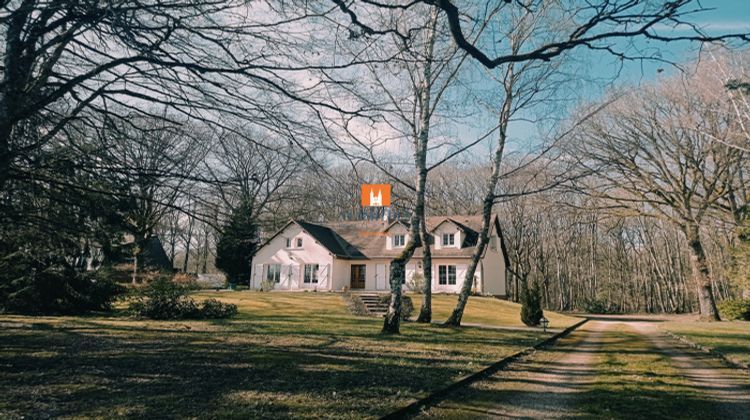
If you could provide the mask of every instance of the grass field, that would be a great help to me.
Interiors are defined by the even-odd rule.
[[[750,322],[742,321],[733,321],[731,322],[716,322],[712,323],[690,322],[670,322],[663,324],[662,328],[675,334],[683,337],[692,342],[712,349],[726,356],[731,360],[744,365],[750,365]]]
[[[525,327],[520,318],[520,306],[510,302],[503,302],[498,305],[498,299],[489,297],[471,297],[468,302],[466,310],[462,321],[468,323],[496,326]],[[441,294],[433,296],[433,319],[437,322],[445,321],[450,315],[457,301],[457,296]],[[545,317],[550,321],[549,328],[558,329],[564,329],[576,323],[582,319],[551,312],[545,311]],[[415,309],[414,318],[418,315],[422,299],[421,295],[411,295],[414,303]]]
[[[1,418],[74,416],[79,417],[326,417],[350,418],[380,416],[505,356],[543,339],[540,331],[504,331],[474,328],[453,329],[405,322],[400,336],[380,336],[380,319],[355,317],[347,312],[343,298],[337,294],[224,292],[199,294],[238,304],[241,313],[231,321],[140,321],[121,316],[59,317],[0,316],[0,413]],[[493,322],[500,326],[504,319],[516,326],[517,306],[503,301],[471,299],[466,319],[488,320],[493,310],[500,314]],[[442,314],[449,299],[436,299],[436,314]]]

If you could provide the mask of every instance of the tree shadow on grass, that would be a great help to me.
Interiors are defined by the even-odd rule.
[[[477,346],[519,347],[518,341],[532,340],[533,336],[459,331],[442,332],[427,326],[416,328],[399,337],[375,335],[355,319],[306,319],[302,317],[268,317],[264,322],[257,319],[215,323],[203,321],[184,324],[216,328],[198,331],[185,329],[182,323],[171,323],[169,328],[159,328],[160,323],[112,325],[94,318],[84,318],[59,325],[34,322],[34,328],[0,329],[0,339],[4,344],[0,358],[3,370],[0,380],[0,388],[7,390],[0,398],[0,406],[7,416],[23,415],[37,417],[80,416],[127,417],[266,417],[329,416],[354,417],[382,415],[432,391],[471,371],[470,362],[477,358],[452,348],[459,344],[478,352]],[[341,329],[317,328],[315,322],[341,322]]]

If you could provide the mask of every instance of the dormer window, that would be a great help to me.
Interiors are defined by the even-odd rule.
[[[302,248],[303,240],[302,238],[297,238],[296,241],[296,247],[298,248]]]
[[[442,245],[445,246],[451,246],[455,245],[455,234],[453,233],[444,233],[442,236]]]
[[[396,247],[404,247],[405,245],[405,235],[401,234],[395,234],[393,238],[393,246]]]

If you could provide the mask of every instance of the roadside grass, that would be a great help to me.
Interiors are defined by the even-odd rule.
[[[527,327],[521,322],[520,315],[521,304],[488,297],[473,296],[469,298],[462,322],[503,327]],[[435,294],[432,298],[433,321],[440,322],[447,320],[456,304],[457,295]],[[550,321],[549,328],[556,329],[564,329],[580,321],[581,318],[545,311],[544,315]],[[413,317],[418,316],[422,301],[422,294],[410,294],[414,303],[415,311]]]
[[[404,322],[401,336],[380,336],[381,319],[350,316],[340,295],[313,293],[200,292],[195,297],[213,297],[239,305],[237,319],[214,321],[147,321],[118,316],[60,317],[0,316],[0,408],[1,418],[40,417],[219,417],[255,418],[306,417],[360,418],[383,415],[546,337],[534,330],[504,331],[476,328],[446,328]]]
[[[678,419],[717,419],[716,403],[711,397],[700,392],[673,363],[670,357],[655,350],[647,338],[623,325],[618,325],[600,333],[599,346],[581,342],[591,330],[589,325],[585,325],[553,346],[512,364],[508,369],[470,386],[425,413],[424,418],[429,417],[456,419],[484,417],[513,418],[534,418],[543,417],[589,419],[648,419],[655,418]],[[580,356],[588,359],[569,359],[569,352],[574,349],[578,350]]]
[[[750,365],[750,322],[744,321],[726,321],[709,323],[701,322],[668,322],[661,325],[662,329],[683,337],[689,341],[711,349],[725,356],[732,361],[746,366]]]
[[[637,418],[714,418],[716,414],[715,405],[710,396],[700,393],[673,363],[669,356],[655,350],[647,338],[623,325],[618,325],[603,333],[603,345],[596,351],[594,363],[596,370],[595,378],[590,386],[586,387],[586,391],[577,395],[577,405],[585,417],[592,418],[632,419]]]

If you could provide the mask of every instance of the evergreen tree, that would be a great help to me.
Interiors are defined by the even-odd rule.
[[[251,271],[251,261],[257,247],[257,227],[249,200],[243,200],[238,207],[234,209],[229,220],[223,228],[217,245],[215,266],[226,274],[229,283],[249,283]]]
[[[534,282],[529,290],[529,288],[526,280],[524,279],[521,283],[521,301],[522,305],[521,312],[521,319],[524,324],[528,326],[537,326],[543,316],[543,311],[541,307],[541,293],[538,285]]]

